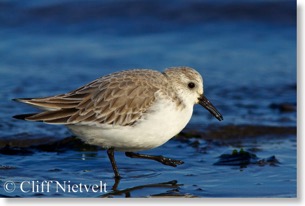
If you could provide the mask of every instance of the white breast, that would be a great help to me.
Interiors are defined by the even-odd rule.
[[[178,109],[176,103],[163,99],[155,103],[150,110],[146,113],[138,123],[132,126],[119,126],[101,125],[97,126],[89,125],[68,125],[68,128],[76,135],[89,144],[97,145],[106,148],[112,147],[121,151],[137,151],[151,149],[160,146],[177,134],[184,128],[191,118],[193,110],[193,105],[187,105],[183,108]]]

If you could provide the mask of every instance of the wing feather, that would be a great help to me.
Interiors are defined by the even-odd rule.
[[[47,111],[36,114],[25,118],[25,119],[33,121],[41,121],[53,124],[98,124],[121,125],[132,125],[141,118],[144,113],[148,110],[155,100],[155,94],[167,80],[163,74],[159,72],[151,70],[129,70],[102,77],[92,82],[69,93],[45,98],[29,99],[19,101],[39,107]]]

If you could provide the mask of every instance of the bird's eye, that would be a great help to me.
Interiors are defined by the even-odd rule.
[[[195,83],[191,82],[189,84],[188,82],[188,87],[192,89],[193,88],[195,87]]]

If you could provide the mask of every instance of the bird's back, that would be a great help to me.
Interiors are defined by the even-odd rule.
[[[144,69],[128,70],[115,73],[101,77],[79,88],[68,93],[59,95],[42,98],[36,98],[14,99],[17,101],[32,105],[45,111],[35,114],[17,115],[16,118],[32,121],[40,121],[52,124],[84,124],[89,123],[119,125],[132,125],[143,115],[155,100],[155,93],[160,90],[167,94],[167,79],[163,74],[157,71]]]

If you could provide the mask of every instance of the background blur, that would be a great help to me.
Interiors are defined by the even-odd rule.
[[[70,91],[103,75],[120,70],[136,68],[149,68],[161,71],[170,66],[188,66],[196,68],[203,76],[205,83],[205,94],[224,116],[224,122],[219,122],[203,109],[196,106],[193,117],[187,128],[202,129],[214,126],[223,127],[229,125],[248,125],[272,127],[296,127],[296,2],[292,0],[208,0],[172,1],[150,0],[142,1],[106,0],[102,1],[58,0],[30,0],[24,1],[12,0],[8,1],[2,0],[0,6],[0,138],[4,145],[12,138],[18,139],[47,137],[61,139],[71,134],[63,127],[18,121],[10,117],[16,114],[36,111],[32,108],[12,102],[11,98],[48,96]],[[271,194],[267,189],[258,194],[250,192],[257,191],[257,187],[236,189],[236,194],[227,193],[234,178],[228,181],[228,190],[220,190],[213,183],[207,193],[201,192],[184,187],[185,192],[201,196],[296,196],[296,134],[288,136],[282,136],[283,140],[275,145],[273,140],[256,146],[268,153],[281,157],[280,162],[287,163],[283,177],[275,176],[273,180],[281,182],[265,184],[276,187],[279,191]],[[22,164],[27,165],[40,159],[42,154],[36,152],[26,163],[18,162],[18,156],[0,155],[0,165],[11,164],[12,158],[16,158],[13,166],[22,168]],[[169,170],[177,175],[176,179],[183,179],[187,175],[177,168]],[[18,170],[10,170],[10,172],[4,171],[5,177],[18,176]],[[224,151],[215,150],[210,154],[214,159]],[[265,171],[250,173],[267,177]],[[55,155],[46,154],[46,161],[50,161]],[[39,177],[40,173],[29,171],[29,175]],[[174,157],[174,152],[166,152],[166,155]],[[156,170],[163,170],[163,166],[158,165]],[[167,147],[155,151],[168,151]],[[193,181],[185,178],[185,184]],[[83,169],[92,164],[81,165]],[[104,157],[105,167],[109,166]],[[197,173],[196,169],[187,174]],[[58,167],[50,162],[50,167]],[[111,180],[111,169],[109,172],[109,180]],[[126,182],[122,186],[131,186]],[[152,177],[160,178],[161,174]],[[73,158],[80,154],[72,154]],[[206,161],[200,165],[205,167]],[[250,179],[251,175],[244,178]]]

